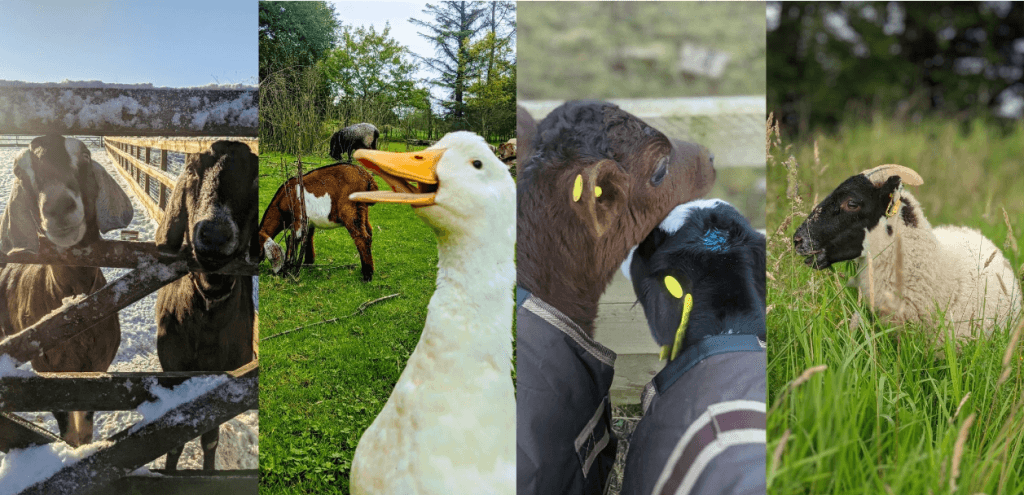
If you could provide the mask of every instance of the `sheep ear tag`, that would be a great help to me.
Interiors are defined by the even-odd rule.
[[[414,152],[400,153],[361,149],[356,151],[353,156],[359,163],[379,176],[391,187],[393,191],[378,191],[353,193],[348,198],[353,201],[368,202],[380,202],[410,204],[415,207],[434,205],[438,184],[436,168],[447,149],[431,149]],[[414,187],[409,181],[417,182]]]
[[[903,190],[903,186],[902,181],[897,189],[890,195],[890,202],[887,208],[885,213],[886,217],[891,217],[895,215],[898,211],[901,205],[901,195]]]

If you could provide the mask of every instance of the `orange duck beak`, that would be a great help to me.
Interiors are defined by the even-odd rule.
[[[360,149],[356,151],[353,156],[360,164],[377,174],[388,183],[393,191],[378,191],[353,193],[348,198],[353,201],[370,202],[404,203],[417,207],[433,205],[438,187],[438,178],[436,172],[437,165],[446,149],[434,149],[402,153]]]

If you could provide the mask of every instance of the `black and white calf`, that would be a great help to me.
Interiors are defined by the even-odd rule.
[[[667,364],[644,389],[642,400],[644,415],[632,436],[621,493],[765,493],[766,413],[765,236],[752,229],[747,221],[732,206],[720,200],[699,200],[679,206],[635,249],[623,264],[644,311],[654,340],[663,347]]]
[[[7,254],[18,252],[38,252],[40,235],[59,248],[85,248],[100,239],[101,233],[128,226],[133,218],[133,208],[129,198],[102,166],[91,159],[90,151],[80,140],[55,135],[34,138],[28,148],[16,157],[13,172],[16,178],[7,207],[0,219],[0,250]],[[107,284],[100,268],[56,265],[24,264],[0,264],[0,340],[21,332],[61,306],[66,298],[91,294]],[[44,372],[106,372],[116,354],[122,337],[118,317],[112,314],[76,337],[64,342],[32,360],[33,369]],[[72,446],[90,443],[93,435],[92,412],[54,412],[63,439]]]
[[[218,140],[208,151],[190,156],[177,182],[164,219],[157,232],[157,245],[160,250],[170,252],[187,251],[206,271],[215,271],[233,260],[245,259],[256,260],[261,254],[257,234],[257,206],[258,174],[257,158],[244,143]],[[194,272],[160,289],[156,305],[158,356],[164,371],[227,371],[237,369],[253,359],[253,330],[255,314],[252,277]],[[219,427],[201,435],[205,470],[214,470]],[[167,454],[166,469],[175,469],[181,452],[180,447]]]

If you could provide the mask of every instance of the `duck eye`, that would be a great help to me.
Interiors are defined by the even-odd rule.
[[[482,169],[482,162],[479,160],[474,160],[472,163],[473,166],[477,169]]]

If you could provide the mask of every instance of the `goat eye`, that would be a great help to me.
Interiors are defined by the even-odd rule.
[[[659,162],[657,163],[655,171],[650,180],[650,181],[653,186],[657,186],[661,184],[667,174],[667,169],[668,157],[666,156],[659,160]]]
[[[482,162],[479,160],[474,160],[472,163],[473,166],[477,169],[482,169]]]

